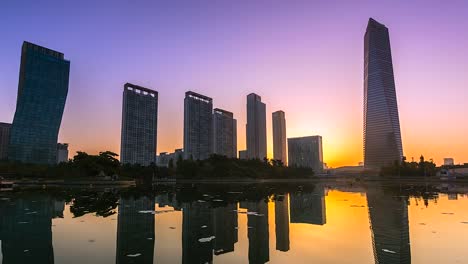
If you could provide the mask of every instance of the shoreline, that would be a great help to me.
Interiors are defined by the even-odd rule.
[[[219,179],[178,179],[174,178],[168,179],[156,179],[152,181],[152,185],[165,184],[252,184],[275,183],[322,183],[347,182],[351,184],[358,183],[374,182],[412,184],[468,184],[468,178],[448,179],[444,179],[432,177],[390,177],[368,176],[353,176],[343,175],[339,176],[327,175],[308,178],[301,178],[279,179],[270,178],[264,179],[239,178]],[[47,180],[37,179],[39,180],[29,179],[8,179],[13,182],[15,187],[38,187],[36,186],[49,187],[67,186],[74,187],[91,187],[95,186],[106,187],[137,187],[136,180],[124,180],[112,181],[87,179],[67,180],[63,179]]]

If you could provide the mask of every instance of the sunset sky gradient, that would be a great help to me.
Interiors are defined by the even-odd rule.
[[[259,94],[267,106],[268,154],[272,154],[271,113],[277,110],[285,111],[288,137],[322,135],[324,145],[324,161],[331,166],[355,165],[362,160],[363,84],[363,39],[368,19],[372,17],[389,27],[402,134],[403,151],[409,160],[422,154],[440,164],[444,157],[454,157],[456,163],[468,162],[468,2],[464,1],[256,1],[249,0],[231,1],[90,1],[34,1],[0,1],[0,44],[0,122],[12,122],[16,104],[21,47],[24,40],[62,52],[71,63],[69,92],[59,138],[60,142],[70,142],[70,156],[78,150],[94,153],[104,150],[119,152],[123,84],[129,82],[156,90],[159,94],[158,152],[172,151],[183,146],[183,93],[190,90],[212,97],[215,106],[233,112],[238,121],[238,150],[245,149],[246,95],[252,92]]]

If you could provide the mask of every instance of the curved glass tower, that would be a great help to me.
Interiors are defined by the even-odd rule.
[[[11,130],[8,159],[26,163],[49,164],[55,164],[57,161],[57,141],[68,91],[70,62],[64,59],[64,54],[56,51],[27,42],[24,42],[22,48],[19,82],[16,110]]]
[[[364,148],[364,164],[366,168],[373,168],[377,169],[390,164],[396,161],[400,161],[403,155],[397,101],[396,96],[392,60],[388,28],[371,18],[370,17],[364,39]]]

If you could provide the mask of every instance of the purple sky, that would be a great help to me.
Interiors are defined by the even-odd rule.
[[[288,136],[322,135],[324,142],[324,158],[331,166],[353,165],[362,160],[363,40],[368,18],[372,17],[389,27],[390,33],[405,155],[410,159],[423,154],[441,164],[442,157],[454,157],[456,162],[468,162],[468,107],[468,1],[255,1],[251,0],[229,1],[38,1],[6,0],[0,2],[0,122],[12,122],[15,109],[21,46],[25,40],[63,52],[71,62],[70,88],[59,140],[70,143],[72,153],[77,150],[92,152],[108,149],[119,153],[122,92],[124,82],[130,82],[159,91],[158,152],[169,151],[182,146],[183,106],[184,91],[191,90],[213,97],[215,107],[233,111],[238,121],[238,148],[245,148],[245,96],[252,91],[258,93],[267,104],[269,149],[271,154],[271,112],[281,109],[286,112]]]

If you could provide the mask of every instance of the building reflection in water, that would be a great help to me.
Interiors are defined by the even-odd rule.
[[[131,196],[129,197],[120,197],[118,212],[117,235],[117,242],[116,263],[153,263],[155,236],[155,216],[150,213],[140,213],[140,211],[153,211],[155,207],[154,202],[154,198],[146,196],[136,198]]]
[[[285,252],[289,251],[290,247],[289,232],[289,198],[287,194],[283,195],[277,195],[275,202],[275,223],[276,245],[276,250]]]
[[[212,263],[213,259],[213,219],[212,208],[210,207],[208,202],[202,202],[194,201],[192,202],[185,202],[182,206],[183,213],[182,248],[182,263]]]
[[[248,255],[249,263],[253,264],[260,263],[265,263],[269,261],[269,235],[268,212],[268,204],[264,199],[259,201],[251,201],[241,202],[241,208],[245,208],[251,214],[248,214],[248,228],[249,250]]]
[[[215,238],[214,241],[214,254],[217,255],[223,254],[234,251],[234,245],[238,240],[238,232],[237,228],[238,226],[237,203],[231,203],[226,206],[222,207],[217,207],[213,209],[213,215],[214,219],[213,223],[214,233]]]
[[[302,192],[292,193],[290,196],[290,223],[302,223],[318,225],[322,225],[326,224],[326,217],[325,194],[325,189],[320,186],[316,186],[313,192]]]
[[[57,201],[46,194],[35,194],[27,197],[0,201],[0,239],[2,242],[2,250],[3,260],[0,262],[5,264],[16,263],[54,263],[54,255],[52,241],[52,218],[59,217],[63,217],[64,201]]]
[[[375,264],[407,264],[411,263],[408,216],[408,198],[404,196],[399,196],[397,192],[392,192],[388,187],[387,189],[377,186],[369,186],[367,193],[367,199],[369,210],[369,216],[371,228]]]

